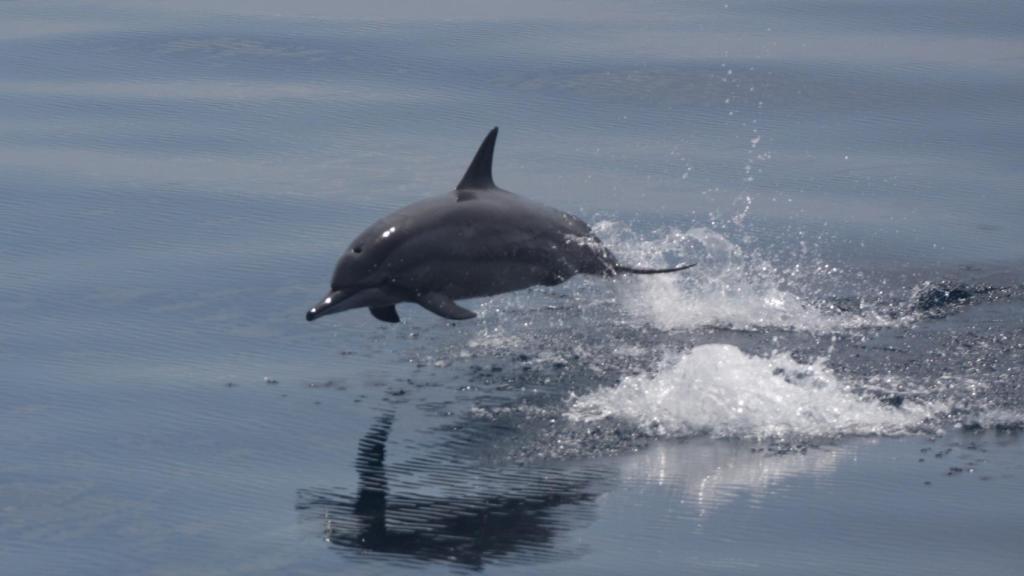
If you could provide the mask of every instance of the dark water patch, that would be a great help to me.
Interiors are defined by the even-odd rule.
[[[914,288],[913,309],[931,318],[940,318],[963,311],[966,307],[985,303],[1012,303],[1024,301],[1024,286],[995,286],[986,284],[972,285],[947,281],[926,282]]]

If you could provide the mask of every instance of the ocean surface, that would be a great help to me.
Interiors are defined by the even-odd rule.
[[[1024,46],[1024,5],[1018,2],[761,0],[669,2],[468,2],[198,1],[140,2],[0,1],[0,572],[6,575],[335,574],[1024,574]],[[499,186],[585,218],[624,262],[645,267],[697,262],[692,271],[660,277],[588,278],[464,303],[480,317],[454,324],[411,304],[399,305],[402,324],[386,325],[358,309],[307,323],[303,313],[326,292],[336,258],[363,228],[395,208],[454,188],[484,134],[500,125],[494,169]]]

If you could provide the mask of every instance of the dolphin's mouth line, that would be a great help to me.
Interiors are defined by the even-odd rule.
[[[306,320],[311,321],[334,312],[342,311],[340,307],[346,299],[356,292],[354,291],[344,290],[332,290],[322,300],[307,311]]]
[[[327,315],[355,308],[375,305],[375,303],[391,305],[405,299],[405,291],[390,283],[355,286],[338,289],[333,289],[318,303],[307,310],[306,317],[308,322]]]

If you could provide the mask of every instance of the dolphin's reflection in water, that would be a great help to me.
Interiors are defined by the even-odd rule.
[[[394,416],[389,414],[380,417],[359,443],[356,467],[359,477],[358,490],[355,497],[329,489],[299,490],[297,509],[314,513],[323,522],[326,541],[343,548],[407,556],[423,560],[443,560],[481,569],[488,560],[516,555],[522,562],[566,557],[566,550],[556,554],[553,550],[555,537],[589,514],[579,505],[594,501],[598,494],[590,486],[595,477],[543,473],[519,474],[514,471],[481,473],[483,483],[488,484],[488,492],[458,496],[390,495],[385,459],[386,447]],[[466,470],[465,474],[477,475],[475,471]]]

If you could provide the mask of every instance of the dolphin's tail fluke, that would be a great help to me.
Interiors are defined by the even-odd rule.
[[[616,263],[613,268],[616,273],[649,274],[658,274],[676,272],[688,269],[694,267],[697,263],[691,263],[669,268],[657,269],[639,269],[621,265]]]

